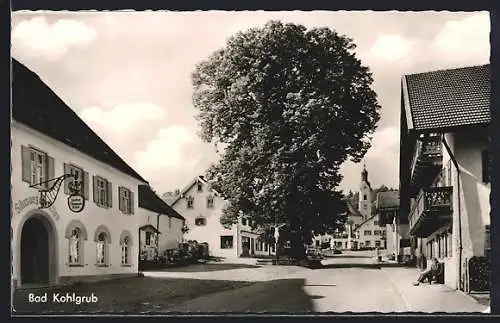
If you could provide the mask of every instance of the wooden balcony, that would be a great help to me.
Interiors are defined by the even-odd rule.
[[[442,165],[442,147],[441,138],[438,136],[433,136],[431,137],[422,138],[417,141],[411,167],[411,185],[414,187],[424,187],[430,185],[441,169]]]
[[[410,234],[419,237],[426,237],[445,224],[452,220],[452,187],[437,187],[435,188],[428,188],[421,190],[414,205],[410,211],[409,220]]]

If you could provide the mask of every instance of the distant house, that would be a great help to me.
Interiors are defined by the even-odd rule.
[[[184,237],[185,240],[195,240],[199,243],[206,242],[209,246],[209,254],[214,257],[235,258],[242,256],[251,256],[261,254],[268,254],[274,246],[270,246],[266,243],[260,240],[260,231],[252,228],[250,220],[243,216],[238,219],[238,223],[226,228],[220,222],[223,210],[227,203],[218,192],[212,189],[210,183],[202,176],[198,176],[187,185],[173,201],[171,207],[185,218],[186,224],[188,230]]]
[[[386,228],[387,254],[390,255],[392,254],[396,257],[403,256],[405,248],[410,248],[410,242],[408,232],[408,224],[402,224],[399,219],[399,190],[390,190],[388,191],[380,192],[377,194],[376,207],[376,211],[380,216],[381,225],[385,224]],[[406,253],[410,254],[409,249]]]
[[[491,169],[488,127],[490,120],[490,74],[489,65],[481,65],[402,76],[401,95],[400,208],[400,220],[407,218],[410,233],[414,239],[415,253],[421,266],[426,266],[432,258],[437,258],[445,264],[445,282],[448,286],[466,291],[489,290],[489,263],[490,243],[489,236],[490,214],[490,181]]]
[[[354,207],[349,199],[345,199],[348,214],[344,228],[344,230],[337,232],[332,235],[332,242],[331,247],[334,247],[338,249],[358,249],[358,241],[356,233],[354,229],[363,222],[363,215]]]
[[[137,214],[139,218],[139,260],[153,260],[157,255],[162,256],[166,250],[178,248],[183,239],[182,229],[184,225],[185,219],[162,200],[153,190],[149,185],[140,185],[138,189],[139,197],[139,208]]]
[[[375,214],[370,217],[354,228],[358,242],[358,248],[365,248],[369,249],[380,248],[382,249],[387,247],[386,242],[386,229],[385,225],[382,225],[380,221],[380,214]]]
[[[347,218],[345,223],[344,230],[340,230],[331,235],[315,236],[312,243],[318,246],[328,241],[332,241],[330,246],[339,249],[346,249],[373,248],[377,247],[382,248],[386,248],[386,232],[385,223],[378,221],[379,217],[376,211],[376,200],[379,192],[389,190],[384,185],[377,189],[372,189],[371,185],[368,178],[368,172],[365,165],[361,173],[361,178],[358,192],[349,194],[345,199],[347,210]],[[364,228],[362,232],[358,229],[362,224]]]

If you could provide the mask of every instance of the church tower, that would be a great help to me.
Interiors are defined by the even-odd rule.
[[[368,173],[366,169],[366,165],[364,165],[361,174],[361,180],[359,190],[359,203],[358,208],[359,212],[363,215],[363,219],[366,220],[372,216],[372,190],[370,184],[368,180]]]

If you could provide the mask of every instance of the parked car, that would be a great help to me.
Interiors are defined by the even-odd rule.
[[[322,256],[321,251],[315,248],[310,248],[306,250],[306,256],[309,260],[309,258],[316,259],[323,259],[323,254]]]

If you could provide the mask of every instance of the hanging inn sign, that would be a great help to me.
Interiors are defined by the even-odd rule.
[[[43,182],[32,185],[29,187],[38,187],[39,189],[38,205],[39,209],[46,209],[51,208],[55,201],[62,185],[65,180],[69,180],[68,186],[70,193],[67,199],[67,203],[68,207],[72,212],[77,213],[81,212],[85,206],[85,199],[82,193],[82,181],[78,179],[78,174],[64,174],[62,176]]]

